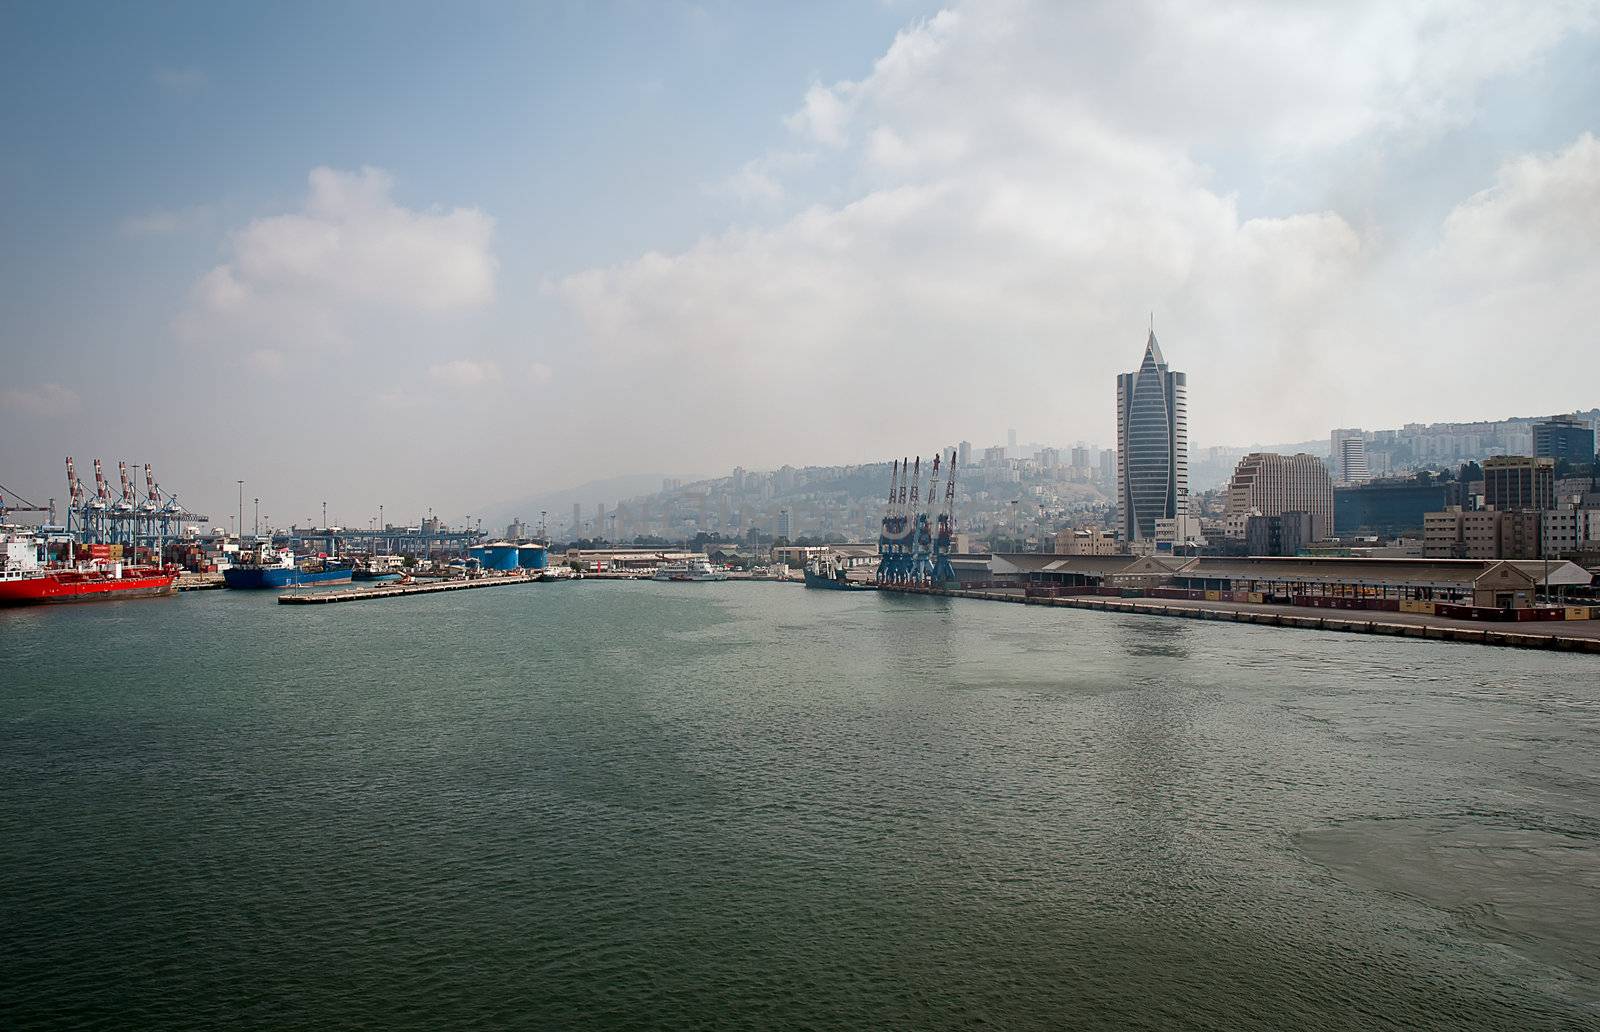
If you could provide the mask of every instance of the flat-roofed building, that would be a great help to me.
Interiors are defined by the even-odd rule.
[[[1115,533],[1094,528],[1084,529],[1067,528],[1057,532],[1055,536],[1055,550],[1057,554],[1080,555],[1114,555],[1121,551]]]
[[[1542,510],[1554,508],[1554,459],[1522,456],[1499,456],[1486,459],[1482,464],[1485,480],[1484,507],[1503,511],[1514,510]]]
[[[1577,416],[1563,415],[1533,425],[1534,457],[1568,460],[1575,463],[1593,463],[1596,456],[1596,440],[1593,424]]]
[[[1423,551],[1426,558],[1495,559],[1535,559],[1541,554],[1541,513],[1529,510],[1506,511],[1491,510],[1464,511],[1455,509],[1427,514],[1425,518]]]
[[[1460,503],[1452,485],[1432,480],[1388,479],[1335,488],[1334,494],[1334,533],[1341,536],[1368,533],[1391,537],[1417,533],[1424,527],[1424,515]]]

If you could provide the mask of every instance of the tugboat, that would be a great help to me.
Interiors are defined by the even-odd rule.
[[[834,560],[818,558],[809,561],[804,568],[804,583],[807,588],[854,591],[859,590],[871,590],[873,586],[867,583],[849,580],[844,566]]]
[[[224,585],[229,588],[250,589],[275,589],[314,584],[349,583],[353,576],[353,566],[349,561],[331,557],[318,558],[299,564],[292,550],[276,548],[268,543],[260,543],[253,549],[241,551],[238,562],[224,571]]]
[[[119,561],[97,561],[71,566],[50,566],[41,561],[44,548],[43,538],[9,530],[0,534],[0,606],[58,603],[171,595],[179,572],[175,567],[124,564]]]

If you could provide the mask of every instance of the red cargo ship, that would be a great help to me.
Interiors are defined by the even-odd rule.
[[[0,606],[58,603],[166,595],[174,593],[178,570],[170,567],[131,565],[100,561],[74,567],[53,567],[41,563],[42,540],[31,535],[7,533],[0,537]]]

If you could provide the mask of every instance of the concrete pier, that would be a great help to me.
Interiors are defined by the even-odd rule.
[[[956,589],[886,585],[879,590],[1001,602],[1180,618],[1215,620],[1296,628],[1420,638],[1508,647],[1531,648],[1600,654],[1600,621],[1545,622],[1517,625],[1515,630],[1407,613],[1384,612],[1369,620],[1353,614],[1328,615],[1295,607],[1237,603],[1197,603],[1192,601],[1161,599],[1120,599],[1091,596],[1027,597],[1021,591]]]
[[[406,584],[384,584],[372,587],[292,591],[280,594],[277,600],[279,604],[297,605],[330,604],[444,592],[539,583],[536,577],[512,575],[469,580]]]

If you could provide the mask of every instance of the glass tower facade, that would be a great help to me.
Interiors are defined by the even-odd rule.
[[[1128,542],[1155,540],[1157,520],[1176,517],[1186,504],[1188,485],[1186,375],[1169,370],[1152,330],[1138,371],[1117,376],[1118,419],[1117,487],[1119,519],[1124,536]]]

